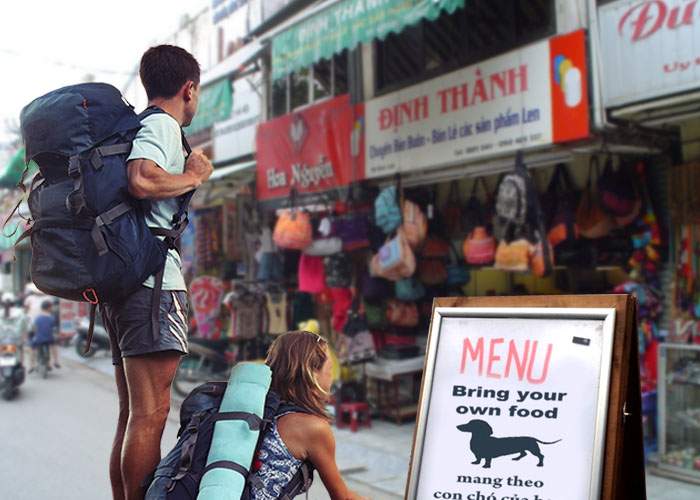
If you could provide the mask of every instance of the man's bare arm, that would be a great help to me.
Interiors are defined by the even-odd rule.
[[[187,171],[182,174],[170,174],[151,160],[141,159],[138,159],[128,162],[128,177],[129,191],[131,195],[138,199],[149,199],[156,200],[176,197],[196,188],[202,183],[195,175]]]
[[[196,150],[191,153],[186,162],[184,173],[180,174],[173,174],[169,173],[154,162],[146,159],[136,159],[129,162],[127,167],[128,171],[129,191],[131,195],[138,199],[151,199],[155,200],[176,197],[198,187],[203,182],[207,180],[213,171],[213,165],[202,151]]]

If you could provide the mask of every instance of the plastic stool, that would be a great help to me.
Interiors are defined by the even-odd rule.
[[[349,402],[345,403],[341,403],[337,406],[336,413],[336,428],[341,429],[347,427],[345,420],[346,414],[349,418],[349,425],[352,432],[356,432],[360,426],[371,428],[371,419],[369,405],[365,402]]]

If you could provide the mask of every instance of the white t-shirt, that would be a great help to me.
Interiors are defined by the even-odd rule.
[[[142,126],[133,142],[132,150],[127,161],[137,159],[146,159],[152,161],[169,173],[174,174],[182,174],[184,170],[185,160],[180,127],[177,121],[167,113],[158,113],[146,117],[142,122]],[[146,222],[149,227],[172,229],[172,218],[177,212],[179,208],[179,201],[175,198],[160,200],[154,200],[150,202],[151,207],[150,212],[146,214]],[[177,251],[171,249],[168,253],[165,266],[162,289],[186,291],[187,287],[181,269],[181,260]],[[150,288],[154,288],[154,277],[150,276],[143,285]]]

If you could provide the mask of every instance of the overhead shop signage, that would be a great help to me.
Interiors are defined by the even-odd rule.
[[[231,82],[227,79],[223,79],[208,86],[202,88],[200,92],[198,108],[195,117],[189,126],[184,129],[186,135],[192,135],[212,127],[214,123],[228,119],[230,117],[232,109],[232,95]]]
[[[590,134],[585,38],[586,33],[582,30],[533,44],[503,55],[414,86],[366,102],[366,177],[379,177],[396,173],[428,169],[495,156],[512,151],[585,138]]]
[[[622,0],[599,7],[599,23],[603,72],[603,94],[605,107],[614,107],[700,88],[700,54],[697,49],[700,45],[700,2],[684,0]]]
[[[383,39],[390,33],[397,33],[423,19],[434,20],[444,11],[451,13],[464,6],[465,0],[344,0],[298,23],[275,37],[272,42],[272,78],[276,79],[347,49],[352,49],[360,43],[368,42],[376,38]]]
[[[214,158],[217,163],[226,162],[244,156],[252,154],[255,150],[255,132],[261,118],[261,80],[260,73],[234,81],[233,108],[230,119],[215,124],[213,130],[213,144]]]
[[[259,126],[256,139],[257,161],[257,196],[259,200],[288,197],[293,186],[299,194],[323,192],[338,188],[364,178],[363,137],[362,131],[363,113],[362,105],[352,105],[347,94],[294,113],[263,123]]]

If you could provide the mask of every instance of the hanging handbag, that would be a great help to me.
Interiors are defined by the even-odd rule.
[[[548,239],[541,237],[539,232],[535,233],[536,242],[530,246],[529,264],[531,271],[535,276],[542,277],[549,275],[552,271],[554,266],[553,258],[554,254]],[[549,249],[545,249],[544,245],[549,245]]]
[[[478,266],[491,264],[494,260],[496,252],[496,240],[489,234],[484,226],[476,226],[464,241],[463,248],[464,259],[468,264]]]
[[[300,292],[304,292],[312,294],[318,294],[325,290],[326,286],[326,279],[325,268],[323,258],[302,254],[299,260],[298,273],[298,288]]]
[[[557,164],[553,175],[545,194],[542,198],[542,211],[545,218],[545,224],[548,229],[547,237],[551,245],[555,247],[565,241],[575,241],[578,237],[578,228],[576,224],[576,209],[578,196],[565,164]]]
[[[381,191],[377,197],[374,204],[375,220],[375,224],[382,229],[385,234],[389,234],[395,231],[401,225],[402,219],[401,209],[399,205],[399,192],[397,186],[389,186]]]
[[[417,326],[419,322],[419,317],[417,305],[413,302],[404,302],[394,299],[390,299],[387,303],[387,307],[386,311],[387,319],[391,325],[411,328]]]
[[[458,287],[467,284],[470,280],[470,276],[469,271],[460,258],[456,249],[450,244],[451,256],[451,261],[447,268],[447,278],[446,285],[453,287]]]
[[[599,164],[596,156],[592,156],[589,165],[589,174],[586,187],[579,202],[576,214],[576,221],[581,235],[590,239],[600,238],[609,234],[613,227],[613,222],[609,215],[604,211],[600,205],[597,194],[598,193],[594,190],[593,177],[594,170],[597,178],[599,174]]]
[[[443,224],[448,237],[453,238],[459,237],[463,233],[462,222],[462,204],[459,192],[460,186],[459,182],[455,180],[450,183],[448,198],[448,200],[442,211]]]
[[[425,289],[422,284],[414,277],[409,277],[395,282],[395,294],[397,299],[404,301],[416,301],[422,298],[425,294]]]
[[[342,249],[347,252],[350,252],[369,247],[370,243],[368,234],[369,228],[369,221],[366,214],[348,214],[335,219],[333,225],[333,231],[335,235],[339,237],[342,243]]]
[[[368,273],[362,275],[360,283],[360,288],[362,296],[367,302],[382,302],[393,293],[393,286],[391,282],[382,278],[372,276]]]
[[[375,304],[365,301],[364,304],[365,317],[368,325],[371,330],[384,330],[388,325],[386,317],[385,309],[383,304]]]
[[[598,179],[597,186],[601,208],[614,217],[626,218],[632,215],[635,210],[639,213],[641,199],[635,184],[635,178],[631,173],[629,169],[622,165],[616,170],[614,169],[612,155],[608,153],[603,171]]]
[[[481,187],[487,200],[489,196],[484,178],[479,177],[474,180],[470,196],[462,212],[462,220],[461,225],[464,232],[468,234],[472,232],[476,227],[485,225],[486,221],[486,210],[483,205],[478,196],[478,188]]]
[[[402,207],[403,222],[402,226],[406,239],[413,250],[420,247],[426,239],[428,226],[427,218],[418,205],[409,200],[404,200]]]
[[[303,250],[303,253],[310,256],[328,256],[336,254],[343,250],[343,243],[341,239],[337,237],[331,237],[329,238],[322,238],[313,240],[311,244]]]
[[[324,258],[325,281],[327,285],[332,288],[345,288],[350,287],[352,280],[352,267],[351,262],[345,254],[335,254]]]
[[[449,257],[450,253],[450,243],[444,239],[431,235],[426,239],[421,251],[422,257],[429,258],[436,258],[440,259]]]
[[[396,236],[383,245],[378,252],[372,259],[370,265],[370,269],[372,274],[389,280],[394,281],[412,276],[416,268],[416,261],[412,250],[407,242],[402,229],[399,229]]]
[[[443,259],[422,259],[418,261],[418,269],[417,273],[421,282],[428,286],[436,286],[445,283],[448,277],[447,267]]]
[[[338,360],[342,364],[350,364],[370,361],[376,357],[376,349],[373,336],[369,330],[363,330],[352,336],[343,333],[338,336],[337,343]]]
[[[287,249],[302,250],[309,246],[312,242],[312,227],[309,215],[304,211],[296,209],[284,209],[280,215],[275,225],[273,236],[273,240],[278,247]]]
[[[509,243],[504,240],[499,243],[496,253],[495,260],[495,268],[506,271],[524,272],[529,270],[530,263],[531,243],[522,237]]]

